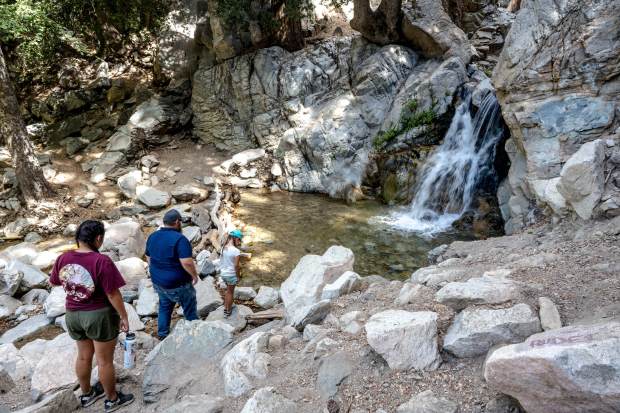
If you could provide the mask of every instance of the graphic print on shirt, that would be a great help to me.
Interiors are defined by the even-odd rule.
[[[59,277],[68,296],[73,297],[74,301],[79,302],[87,301],[91,296],[95,290],[95,285],[92,277],[88,270],[87,270],[82,266],[78,264],[67,264],[60,270]]]

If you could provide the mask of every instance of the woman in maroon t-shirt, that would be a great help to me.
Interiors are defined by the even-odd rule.
[[[77,228],[76,235],[77,249],[63,254],[56,261],[50,277],[51,285],[62,285],[67,294],[66,299],[66,322],[68,333],[77,342],[78,352],[76,363],[76,372],[82,392],[80,399],[83,407],[89,406],[105,395],[107,399],[104,403],[105,412],[111,412],[133,401],[133,395],[115,391],[114,353],[119,329],[127,333],[129,324],[127,315],[119,288],[126,284],[115,265],[109,257],[98,252],[103,242],[105,230],[101,222],[87,219]],[[91,387],[90,382],[93,356],[96,356],[99,373],[100,382]]]

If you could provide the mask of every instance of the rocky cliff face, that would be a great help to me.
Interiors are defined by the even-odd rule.
[[[620,214],[620,193],[617,167],[619,159],[620,123],[620,1],[578,0],[525,0],[508,36],[493,78],[506,122],[511,130],[512,139],[508,141],[506,148],[512,163],[508,179],[500,191],[507,232],[514,232],[531,221],[536,210],[540,208],[557,217],[575,214],[584,219],[602,215],[613,216]]]

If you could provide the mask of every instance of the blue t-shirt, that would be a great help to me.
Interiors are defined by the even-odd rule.
[[[191,244],[187,238],[181,233],[172,228],[163,227],[150,235],[147,241],[145,255],[150,258],[150,266],[149,266],[152,282],[164,288],[176,288],[187,283],[192,281],[191,275],[184,270],[179,260],[192,257],[192,249]]]

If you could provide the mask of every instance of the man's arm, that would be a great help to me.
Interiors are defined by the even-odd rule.
[[[195,285],[198,281],[198,275],[195,263],[194,262],[193,258],[189,257],[191,258],[182,258],[179,260],[182,266],[185,270],[187,272],[191,275],[192,279],[192,284],[194,284]]]

